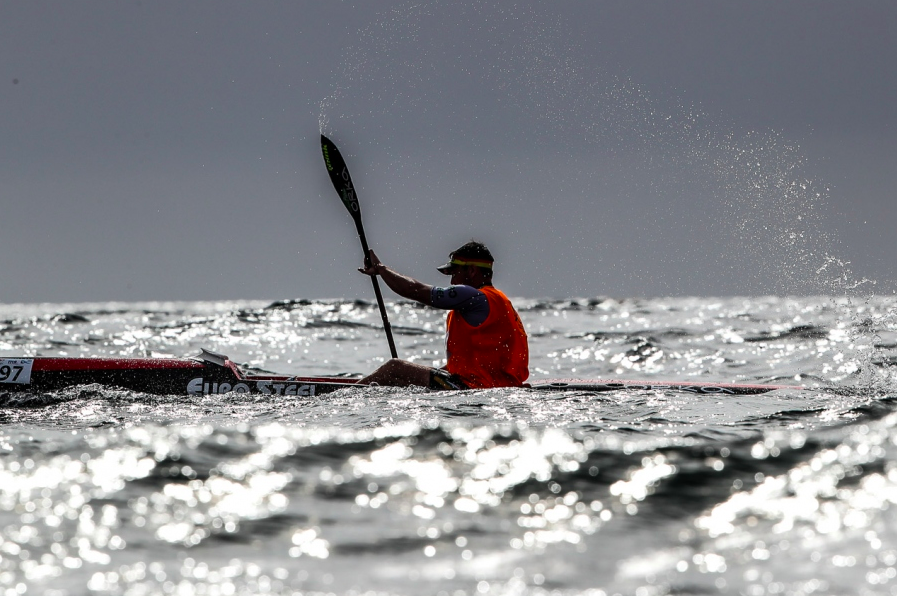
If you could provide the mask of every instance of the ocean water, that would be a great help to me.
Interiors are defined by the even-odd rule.
[[[320,398],[230,395],[162,397],[92,386],[39,395],[0,394],[0,595],[161,594],[347,594],[358,595],[589,594],[897,594],[897,403],[889,369],[897,348],[892,299],[772,298],[582,299],[516,301],[530,335],[532,380],[560,377],[787,383],[807,387],[752,396],[711,396],[661,391],[543,393],[526,389],[449,392],[384,388],[348,389]],[[284,302],[52,304],[0,306],[0,356],[191,356],[205,348],[226,354],[246,368],[293,374],[361,375],[388,357],[376,307],[364,301],[296,301]],[[441,313],[396,301],[388,304],[401,356],[425,364],[441,364],[444,330]]]

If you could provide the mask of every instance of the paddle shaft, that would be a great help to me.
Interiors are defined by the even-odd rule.
[[[389,322],[377,275],[370,276],[378,305],[391,354],[393,358],[397,358],[397,351],[391,330],[391,326]],[[360,214],[354,219],[364,254],[364,261],[366,266],[370,266],[370,250],[365,235],[361,219]]]
[[[362,221],[360,205],[347,167],[344,160],[335,144],[322,134],[321,139],[323,156],[333,185],[353,219],[363,249],[365,265],[370,266],[370,250],[366,238]],[[397,352],[378,280],[376,275],[371,275],[371,279],[392,358],[397,358]]]

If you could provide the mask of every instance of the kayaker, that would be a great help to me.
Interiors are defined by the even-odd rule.
[[[358,270],[368,276],[379,275],[391,290],[400,296],[433,307],[450,311],[447,316],[447,365],[443,368],[434,368],[395,358],[390,360],[359,382],[393,386],[415,385],[437,389],[456,389],[521,386],[528,377],[528,345],[526,333],[518,315],[509,299],[492,285],[493,258],[488,248],[480,242],[471,241],[450,253],[448,262],[436,269],[451,278],[449,287],[431,286],[395,271],[383,264],[371,249],[368,264]]]

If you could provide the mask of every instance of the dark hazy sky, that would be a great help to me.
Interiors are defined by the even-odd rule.
[[[430,283],[446,281],[434,269],[454,247],[475,236],[490,245],[498,260],[496,284],[515,296],[630,296],[834,293],[865,277],[879,283],[860,288],[891,294],[895,285],[897,157],[897,3],[892,1],[750,0],[496,2],[416,0],[412,2],[56,1],[0,2],[0,254],[4,263],[0,302],[352,297],[371,298],[370,282],[355,271],[361,258],[357,237],[326,176],[317,140],[321,129],[342,148],[359,192],[370,243],[387,264]]]

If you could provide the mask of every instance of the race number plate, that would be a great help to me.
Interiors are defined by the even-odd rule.
[[[0,358],[0,384],[30,384],[33,359],[18,359]]]

